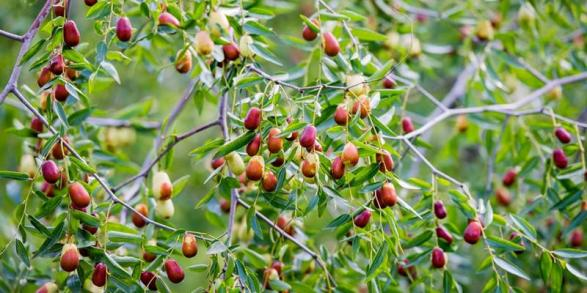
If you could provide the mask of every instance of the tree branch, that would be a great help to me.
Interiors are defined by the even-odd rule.
[[[0,36],[5,37],[12,40],[20,42],[23,42],[24,37],[20,35],[15,34],[2,30],[0,30]]]

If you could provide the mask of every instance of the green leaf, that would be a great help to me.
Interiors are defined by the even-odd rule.
[[[543,279],[545,283],[549,280],[549,277],[552,266],[553,265],[552,260],[549,254],[545,252],[543,252],[540,259],[540,271]]]
[[[213,243],[212,244],[208,249],[207,252],[208,255],[219,254],[224,252],[229,249],[228,248],[224,243],[220,241],[217,241]]]
[[[370,263],[370,264],[367,269],[367,281],[373,278],[374,277],[377,270],[381,265],[384,261],[388,251],[388,242],[384,241],[373,260]]]
[[[275,34],[273,31],[262,24],[258,22],[254,21],[248,21],[244,24],[243,29],[250,34],[255,35],[259,35],[271,38],[275,38]]]
[[[428,230],[426,230],[415,237],[413,238],[402,247],[406,248],[410,248],[418,246],[424,243],[430,239],[432,237],[433,233],[432,231]]]
[[[564,249],[560,249],[553,251],[553,253],[561,257],[566,258],[582,258],[587,257],[587,251],[583,250],[567,248],[562,248]]]
[[[350,214],[343,214],[339,216],[331,221],[326,227],[327,228],[335,228],[344,224],[351,221],[352,218]]]
[[[313,22],[308,18],[305,16],[301,14],[299,16],[303,21],[305,25],[313,31],[313,32],[318,33],[320,32],[320,28]]]
[[[30,180],[30,178],[28,174],[23,172],[7,171],[0,171],[0,178],[5,179],[19,180],[20,181]]]
[[[100,220],[96,217],[84,212],[76,210],[71,210],[73,217],[88,225],[93,227],[97,227],[100,226]]]
[[[572,274],[576,277],[582,280],[583,281],[587,281],[587,276],[582,272],[578,269],[574,268],[574,267],[567,263],[566,265],[566,269]]]
[[[283,66],[283,65],[271,51],[265,47],[257,43],[254,43],[250,45],[251,50],[256,54],[267,61],[268,61],[278,66]]]
[[[63,107],[61,104],[62,103],[53,103],[54,114],[55,113],[56,113],[59,119],[65,127],[66,128],[68,128],[69,127],[68,120],[67,116]]]
[[[520,231],[521,232],[532,239],[532,240],[536,240],[536,231],[534,227],[524,219],[516,215],[512,214],[510,214],[510,218],[512,222]]]
[[[487,238],[488,242],[491,247],[496,248],[502,249],[510,251],[522,251],[526,249],[523,246],[513,242],[493,236],[487,236]]]
[[[291,286],[287,283],[278,279],[273,279],[275,280],[270,280],[269,285],[270,283],[271,289],[279,291],[286,291],[291,289]]]
[[[69,125],[75,126],[79,126],[83,122],[90,116],[91,112],[90,108],[87,108],[80,110],[73,113],[68,117],[68,121]]]
[[[195,272],[203,272],[207,270],[208,269],[208,265],[204,264],[196,264],[187,267],[187,270]]]
[[[29,48],[23,56],[19,64],[20,65],[22,65],[32,58],[44,45],[46,41],[45,39],[41,39],[38,41]]]
[[[189,183],[190,175],[187,175],[183,176],[173,182],[173,193],[172,198],[174,198],[180,194],[187,185]]]
[[[551,210],[558,209],[562,211],[563,210],[574,203],[579,202],[581,199],[583,194],[583,190],[579,189],[581,190],[578,190],[574,193],[567,196],[558,202],[553,206],[552,205]]]
[[[84,171],[88,173],[92,173],[92,174],[97,172],[94,168],[90,166],[83,161],[73,156],[70,156],[69,158],[74,164],[75,165]]]
[[[65,232],[65,223],[62,218],[62,221],[55,227],[51,233],[51,236],[45,239],[45,240],[36,252],[33,253],[33,258],[34,258],[47,252],[54,245],[60,241]]]
[[[111,63],[104,61],[101,62],[101,66],[116,82],[116,83],[120,84],[120,80],[119,75],[115,67]]]
[[[371,41],[382,42],[387,40],[386,36],[377,32],[370,30],[366,28],[356,26],[352,28],[352,34],[357,38],[362,41]]]
[[[529,281],[531,278],[518,267],[512,263],[509,262],[503,259],[498,257],[494,257],[493,262],[497,265],[504,270],[512,274]]]
[[[30,260],[28,254],[28,252],[22,241],[20,239],[16,239],[16,250],[17,254],[24,264],[28,267],[30,267]]]
[[[255,135],[255,132],[251,131],[250,131],[246,133],[245,133],[237,138],[225,144],[221,147],[220,147],[218,151],[215,155],[214,157],[217,158],[221,157],[233,151],[240,149],[251,141]]]
[[[249,226],[252,228],[258,238],[262,240],[263,238],[263,233],[257,219],[256,215],[256,211],[254,208],[250,208],[247,213],[247,217]]]

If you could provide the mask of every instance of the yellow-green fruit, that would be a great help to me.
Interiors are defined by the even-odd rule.
[[[389,49],[395,49],[399,47],[400,45],[400,34],[394,31],[387,33],[386,38],[383,45]]]
[[[209,55],[213,51],[214,45],[214,44],[208,32],[206,31],[200,31],[196,34],[195,38],[195,42],[196,50],[200,55],[206,56]]]
[[[250,46],[253,44],[253,40],[254,41],[252,37],[248,35],[243,35],[245,36],[242,36],[239,42],[239,47],[241,55],[246,58],[251,58],[255,55]]]
[[[35,160],[32,154],[26,154],[21,157],[19,168],[20,172],[23,172],[28,174],[31,178],[35,176],[37,172],[37,168]]]
[[[356,97],[363,95],[367,95],[369,91],[369,86],[365,82],[365,77],[360,74],[354,74],[352,75],[347,75],[345,79],[345,83],[348,88],[349,93],[353,96]]]
[[[489,20],[481,20],[477,25],[476,30],[476,34],[477,38],[483,41],[493,40],[494,36],[494,29]]]
[[[520,25],[524,27],[528,27],[533,25],[535,20],[535,10],[531,3],[527,2],[523,3],[525,4],[522,4],[518,12],[518,21]]]
[[[547,97],[548,100],[559,100],[561,99],[563,94],[562,91],[562,87],[558,86],[548,92],[546,97]]]
[[[93,284],[93,283],[91,280],[91,278],[87,278],[84,283],[84,287],[85,291],[92,293],[101,293],[105,292],[105,286],[103,287],[99,287]]]
[[[212,35],[216,37],[220,37],[221,36],[223,31],[228,31],[230,27],[229,22],[226,16],[222,12],[218,11],[212,11],[209,16],[208,23],[208,27]]]
[[[174,206],[172,200],[168,199],[169,200],[157,200],[156,203],[156,215],[161,218],[167,219],[171,218],[174,214],[175,211]]]
[[[416,58],[420,56],[422,52],[421,45],[421,44],[419,40],[415,35],[411,34],[400,35],[400,41],[401,45],[406,51],[409,57]]]
[[[244,171],[245,173],[245,165],[242,159],[238,153],[234,152],[232,152],[225,156],[225,159],[231,172],[235,175],[241,175]]]

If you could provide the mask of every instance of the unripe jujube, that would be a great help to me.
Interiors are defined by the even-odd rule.
[[[142,215],[145,217],[149,216],[148,215],[148,206],[142,203],[140,203],[135,206],[135,210],[139,213],[133,212],[131,219],[133,223],[137,228],[141,228],[148,224],[147,223],[146,220],[142,217],[140,216]]]
[[[271,128],[268,135],[267,142],[268,148],[271,153],[276,153],[280,152],[283,147],[283,142],[282,138],[278,137],[277,137],[281,132],[281,130],[277,128]]]
[[[270,289],[271,288],[270,283],[273,280],[279,280],[279,274],[276,269],[272,268],[268,268],[264,270],[263,277],[263,286],[268,289]]]
[[[340,51],[340,47],[338,42],[334,36],[331,32],[324,32],[323,35],[323,43],[324,51],[327,55],[331,57],[335,57]]]
[[[225,156],[226,162],[227,163],[230,170],[233,174],[237,176],[243,174],[245,171],[245,165],[242,159],[239,154],[235,152],[231,152]]]
[[[209,16],[207,25],[212,35],[216,37],[220,37],[221,36],[223,31],[227,31],[230,29],[230,25],[228,20],[226,16],[223,12],[219,11],[211,11]]]
[[[255,156],[250,159],[246,168],[246,174],[248,179],[253,181],[257,181],[261,179],[263,177],[264,167],[264,162],[263,157],[259,156]]]
[[[57,182],[61,177],[60,171],[57,165],[54,161],[50,160],[46,160],[41,166],[42,174],[46,182],[53,184]]]
[[[68,190],[69,196],[73,205],[78,208],[83,208],[87,207],[90,203],[91,202],[91,198],[89,194],[85,188],[82,184],[78,182],[73,182],[75,183],[70,184],[68,188]]]
[[[519,11],[518,12],[518,21],[521,26],[526,27],[533,25],[536,16],[535,15],[535,10],[531,3],[527,2],[524,2],[520,7]]]
[[[170,199],[173,191],[172,183],[167,173],[163,171],[159,171],[153,174],[152,183],[152,190],[154,195],[156,199],[161,200],[165,200]]]
[[[167,219],[171,218],[174,214],[175,211],[174,206],[172,200],[168,199],[169,200],[157,200],[156,203],[156,207],[155,212],[157,216],[162,218]]]
[[[69,20],[67,21],[66,21],[63,27],[63,35],[65,44],[70,47],[74,47],[78,45],[80,41],[80,34],[77,28],[76,24],[73,20]]]
[[[476,29],[476,35],[479,40],[484,41],[488,41],[493,39],[494,37],[494,29],[489,20],[483,20],[479,22],[478,23]]]
[[[354,221],[354,225],[358,227],[363,228],[367,226],[371,217],[371,212],[368,210],[366,209],[359,214],[355,216]]]
[[[117,37],[120,41],[125,42],[129,41],[132,37],[132,26],[130,20],[126,17],[121,17],[117,22],[116,29],[116,33]]]
[[[173,283],[179,283],[183,280],[185,275],[184,274],[183,270],[179,265],[174,259],[169,259],[165,261],[164,266],[166,272],[169,280]]]
[[[196,239],[194,235],[190,233],[185,233],[184,236],[182,243],[182,252],[185,257],[190,258],[196,255],[198,251],[198,248]]]
[[[182,53],[181,49],[177,54],[176,56],[175,67],[178,72],[182,74],[188,73],[191,70],[192,66],[192,57],[191,53],[188,49]]]
[[[75,244],[68,243],[63,246],[61,255],[60,260],[60,265],[63,270],[67,272],[71,272],[77,269],[79,265],[80,259],[79,252]]]
[[[358,97],[363,95],[367,95],[369,91],[369,86],[366,82],[366,80],[364,76],[360,74],[353,74],[351,75],[347,75],[345,78],[345,84],[348,90],[352,97]]]
[[[107,266],[103,263],[97,263],[94,268],[94,270],[92,276],[92,282],[95,286],[102,287],[106,284],[107,276]]]
[[[359,160],[359,154],[358,150],[355,145],[351,142],[347,142],[344,147],[342,153],[341,158],[344,164],[353,166],[357,165],[357,164]]]
[[[59,291],[59,289],[57,285],[53,282],[48,282],[44,284],[42,284],[44,285],[37,289],[36,293],[58,293]]]
[[[196,51],[201,55],[206,56],[210,54],[213,50],[214,46],[214,44],[208,32],[206,31],[198,31],[200,32],[196,33],[195,39]]]
[[[477,243],[481,237],[482,233],[483,233],[483,229],[479,221],[475,220],[471,220],[468,224],[465,230],[464,229],[464,233],[463,237],[466,242],[472,245]]]
[[[467,116],[465,115],[458,115],[456,121],[456,126],[455,124],[456,129],[459,133],[463,133],[467,131],[468,127],[468,123]]]
[[[28,174],[30,178],[32,178],[36,175],[37,171],[37,167],[36,165],[35,158],[30,154],[25,154],[21,157],[19,165],[19,171]]]
[[[254,57],[255,54],[251,48],[251,44],[252,45],[254,41],[252,37],[248,35],[243,35],[245,36],[242,36],[239,42],[239,46],[241,55],[246,58],[250,58]]]

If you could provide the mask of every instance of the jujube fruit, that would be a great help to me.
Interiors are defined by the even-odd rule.
[[[447,214],[445,207],[442,201],[439,200],[434,203],[434,212],[435,216],[439,219],[442,219],[446,218]]]
[[[264,169],[264,162],[263,157],[259,156],[255,156],[250,159],[246,168],[246,174],[248,179],[253,181],[257,181],[261,179],[263,175]]]
[[[232,43],[224,44],[222,48],[226,60],[231,61],[237,60],[239,58],[240,54],[240,53],[239,49],[237,45],[231,42]]]
[[[302,162],[300,168],[302,173],[304,177],[309,178],[314,178],[316,175],[318,171],[319,167],[319,160],[318,156],[314,153],[308,153]]]
[[[504,175],[502,182],[504,186],[508,187],[514,184],[516,180],[517,174],[516,170],[514,169],[509,169]]]
[[[162,12],[159,17],[158,20],[160,26],[164,26],[179,27],[180,25],[180,23],[178,19],[174,16],[168,12],[164,11],[166,12]]]
[[[181,50],[177,53],[176,58],[175,65],[176,71],[177,71],[182,74],[188,73],[191,70],[192,66],[192,56],[190,51],[188,50],[182,51],[184,50]]]
[[[276,190],[277,184],[277,178],[273,172],[271,171],[267,171],[263,176],[262,182],[262,186],[264,190],[268,192],[272,192]]]
[[[42,120],[37,117],[33,117],[31,121],[30,127],[33,132],[37,134],[40,133],[42,133],[44,128],[44,124],[43,124]]]
[[[341,158],[344,164],[353,166],[357,165],[357,164],[359,160],[359,154],[358,150],[355,145],[351,142],[347,142],[344,147],[342,153]]]
[[[300,138],[299,137],[299,142],[301,146],[307,148],[305,149],[310,149],[314,147],[316,140],[317,131],[315,127],[312,125],[307,125],[302,132]]]
[[[252,157],[253,156],[257,155],[257,154],[259,151],[261,144],[261,136],[260,134],[256,134],[251,141],[247,144],[246,149],[247,154]]]
[[[245,115],[244,124],[245,128],[249,130],[254,130],[258,128],[260,126],[262,117],[262,110],[256,107],[251,107],[248,111],[246,117]]]
[[[354,225],[358,227],[363,228],[367,226],[371,217],[371,212],[367,209],[355,216],[354,221]]]
[[[92,276],[92,282],[95,286],[102,287],[106,284],[107,276],[107,266],[103,263],[97,263],[94,268],[94,270]]]
[[[62,160],[69,152],[69,150],[65,147],[64,143],[69,143],[69,139],[66,137],[62,137],[62,141],[59,141],[54,144],[52,148],[51,153],[52,157],[57,160]]]
[[[218,10],[213,10],[215,11],[211,11],[208,20],[207,25],[212,35],[216,37],[220,37],[221,36],[223,31],[228,31],[230,28],[230,24],[226,16],[223,12]]]
[[[376,160],[379,165],[379,170],[382,172],[389,172],[393,171],[394,166],[394,162],[392,157],[390,153],[386,150],[382,150],[376,154]]]
[[[271,128],[268,135],[267,142],[268,148],[271,153],[277,153],[281,151],[283,147],[283,142],[282,138],[278,137],[277,137],[281,132],[281,130],[277,128]]]
[[[468,224],[465,230],[464,231],[464,235],[463,237],[466,242],[472,245],[477,243],[481,237],[483,229],[480,223],[476,220],[471,220]]]
[[[435,228],[436,236],[440,239],[444,240],[446,243],[450,245],[452,243],[453,239],[452,235],[443,227],[441,226],[439,226]]]
[[[396,84],[394,80],[390,77],[385,77],[383,81],[383,87],[387,89],[391,89],[395,88]]]
[[[159,217],[166,219],[167,219],[171,218],[174,214],[175,210],[172,200],[168,199],[169,200],[158,200],[156,201],[156,205],[155,214]]]
[[[302,37],[307,41],[311,41],[315,40],[317,36],[317,32],[316,32],[309,27],[310,26],[305,25],[302,31]],[[318,26],[319,24],[318,20],[314,19],[311,22]]]
[[[214,159],[211,162],[211,166],[214,170],[219,168],[223,166],[225,162],[225,159],[222,157]]]
[[[242,159],[239,154],[235,152],[231,152],[225,156],[226,163],[227,163],[229,168],[232,173],[238,176],[244,173],[245,171],[245,165]]]
[[[345,77],[345,85],[348,91],[351,95],[351,97],[358,97],[369,94],[369,90],[370,90],[365,78],[362,74],[350,74],[346,76]]]
[[[71,272],[77,269],[79,265],[80,259],[79,252],[76,245],[71,243],[68,243],[63,246],[61,255],[60,260],[60,265],[63,270],[67,272]]]
[[[37,289],[36,293],[58,293],[59,291],[59,289],[57,285],[53,282],[48,282],[44,284],[42,284],[44,285]]]
[[[167,173],[163,171],[158,171],[153,175],[152,182],[152,190],[154,195],[156,199],[161,200],[165,200],[170,199],[173,191],[172,183]]]
[[[499,204],[503,206],[509,206],[511,202],[511,197],[508,191],[504,188],[498,188],[496,191],[496,199]]]
[[[91,198],[89,194],[85,188],[82,184],[78,182],[73,182],[75,183],[70,184],[68,188],[68,193],[73,205],[76,207],[83,208],[87,207],[90,203],[91,202]]]
[[[43,68],[42,68],[38,78],[37,81],[38,86],[41,87],[42,87],[54,78],[53,74],[48,66]]]
[[[555,135],[561,143],[565,144],[569,143],[572,139],[572,137],[570,133],[565,129],[561,127],[558,127],[555,131]]]
[[[55,54],[51,60],[49,67],[52,73],[56,75],[60,75],[63,73],[65,66],[63,55],[59,54]]]
[[[408,259],[404,259],[403,261],[399,262],[397,268],[398,274],[402,276],[407,277],[409,276],[410,279],[415,279],[417,278],[417,274],[416,267],[414,266],[409,263]]]
[[[196,33],[195,40],[196,51],[201,55],[206,56],[210,54],[213,50],[214,46],[214,44],[208,32],[206,31],[200,31]]]
[[[142,272],[140,278],[141,282],[149,289],[154,291],[157,290],[157,286],[156,283],[157,277],[154,273],[149,271],[144,271],[146,272]]]
[[[336,110],[334,114],[334,118],[335,122],[339,125],[344,126],[348,123],[349,118],[349,114],[344,105],[339,105]]]
[[[442,268],[445,266],[446,262],[446,256],[444,252],[441,248],[437,247],[436,247],[432,250],[431,259],[431,260],[433,267],[438,268]]]
[[[337,157],[334,158],[331,165],[331,174],[333,178],[337,180],[343,177],[345,172],[345,166],[341,158],[337,156]]]
[[[142,203],[140,203],[135,206],[135,210],[138,212],[133,212],[131,219],[133,223],[137,228],[141,228],[147,225],[147,221],[142,217],[141,216],[147,217],[148,215],[148,206]]]
[[[354,103],[351,112],[354,115],[359,114],[361,118],[365,118],[369,115],[371,110],[370,107],[370,103],[367,97],[363,95],[358,98]]]
[[[57,182],[61,177],[60,171],[57,165],[54,161],[50,160],[48,160],[42,163],[41,167],[42,175],[46,182],[53,184]]]
[[[196,255],[198,251],[198,248],[196,239],[194,235],[190,233],[185,233],[184,236],[182,243],[182,252],[185,257],[190,258]]]
[[[568,165],[568,160],[563,150],[561,149],[555,149],[552,155],[553,161],[556,167],[560,169],[565,169]]]
[[[331,32],[324,32],[323,35],[323,43],[324,51],[327,55],[331,57],[335,57],[340,51],[340,47],[338,42],[334,36]]]
[[[80,34],[77,28],[76,24],[73,20],[69,20],[67,21],[66,21],[63,27],[63,35],[65,44],[70,47],[74,47],[78,45],[80,41]]]
[[[69,93],[64,84],[58,83],[60,84],[56,84],[54,90],[54,96],[57,101],[61,102],[65,102],[67,99],[69,95]]]
[[[164,266],[168,279],[173,283],[179,283],[184,280],[185,275],[183,270],[179,265],[174,259],[169,259],[165,261]]]
[[[125,42],[129,41],[132,37],[132,26],[130,20],[126,17],[121,17],[117,22],[116,29],[116,33],[117,37],[121,42]]]
[[[414,131],[414,126],[410,118],[408,117],[403,117],[401,121],[402,125],[402,129],[405,134],[407,134],[413,131]]]
[[[99,1],[97,0],[84,0],[85,4],[90,7],[94,5]]]
[[[397,201],[397,194],[395,189],[393,185],[389,182],[385,182],[375,193],[374,203],[376,207],[381,208],[391,207],[395,205]]]

